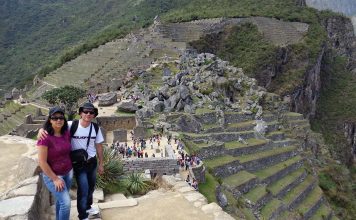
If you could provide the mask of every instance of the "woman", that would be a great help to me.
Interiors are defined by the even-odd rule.
[[[71,205],[70,200],[69,191],[73,174],[72,166],[70,158],[71,144],[67,121],[64,115],[64,111],[58,107],[54,107],[49,110],[49,115],[43,127],[49,134],[46,138],[37,141],[39,164],[43,172],[42,175],[44,182],[48,189],[54,196],[56,199],[56,220],[69,220],[70,216],[70,209]]]

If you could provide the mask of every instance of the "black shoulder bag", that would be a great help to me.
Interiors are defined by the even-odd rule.
[[[88,154],[87,151],[89,144],[91,136],[92,128],[92,123],[90,126],[89,137],[88,135],[87,145],[86,149],[79,149],[72,151],[71,151],[70,155],[73,167],[76,168],[80,168],[84,166],[87,162],[88,158]]]

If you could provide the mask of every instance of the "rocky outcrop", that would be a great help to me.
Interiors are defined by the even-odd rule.
[[[349,162],[350,160],[353,161],[355,164],[356,162],[356,123],[354,122],[345,122],[344,125],[344,135],[347,139],[347,141],[350,147],[350,151]]]
[[[350,19],[342,16],[333,16],[328,18],[323,21],[323,25],[327,33],[328,39],[330,43],[329,47],[335,51],[337,55],[347,57],[349,62],[348,63],[348,69],[353,71],[356,67],[356,37],[355,37],[352,23]]]
[[[115,104],[117,101],[117,94],[115,93],[106,93],[108,94],[101,95],[99,98],[99,104],[97,105],[102,106],[109,106]]]
[[[305,73],[304,84],[300,87],[296,88],[296,90],[292,93],[291,97],[291,110],[295,112],[303,113],[306,118],[314,118],[316,111],[316,107],[317,101],[320,95],[321,83],[320,75],[322,63],[322,59],[324,55],[325,49],[325,45],[320,52],[317,59],[315,64]]]

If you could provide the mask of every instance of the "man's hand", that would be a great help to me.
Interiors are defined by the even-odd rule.
[[[37,135],[37,140],[43,140],[47,137],[48,133],[47,131],[42,128],[40,128]]]
[[[98,170],[99,175],[102,175],[104,172],[104,167],[101,163],[101,166],[99,163]]]

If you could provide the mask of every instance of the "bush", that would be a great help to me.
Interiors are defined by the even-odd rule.
[[[103,151],[104,167],[104,174],[100,175],[97,176],[96,188],[97,187],[104,189],[104,190],[111,185],[113,185],[118,184],[119,180],[119,177],[123,175],[123,166],[122,162],[120,158],[115,156],[115,153],[111,149],[104,147]]]
[[[132,194],[145,194],[148,190],[149,186],[146,182],[142,174],[133,172],[126,177],[124,181],[124,184],[128,191]]]

